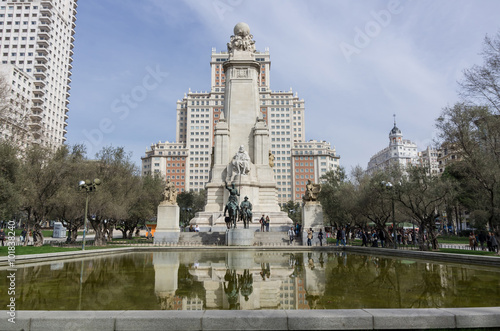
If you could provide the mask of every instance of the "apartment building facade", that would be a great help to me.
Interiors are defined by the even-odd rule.
[[[77,0],[0,0],[0,69],[4,82],[10,90],[0,121],[0,138],[14,140],[21,146],[26,146],[31,143],[56,148],[62,145],[66,140],[66,130],[68,117],[73,49],[77,10]],[[18,123],[17,131],[13,124]]]
[[[334,170],[339,167],[339,156],[337,156],[335,148],[330,146],[330,142],[311,140],[307,142],[295,142],[292,151],[292,175],[293,173],[292,185],[293,199],[288,200],[301,201],[306,189],[306,185],[309,179],[313,183],[321,183],[321,177],[326,174],[326,172]]]

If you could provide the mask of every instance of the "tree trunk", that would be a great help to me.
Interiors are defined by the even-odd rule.
[[[95,220],[91,220],[91,224],[95,232],[94,245],[97,246],[105,246],[106,244],[106,240],[105,236],[106,232],[102,223],[97,219]]]
[[[419,226],[418,238],[419,244],[419,249],[422,251],[426,251],[427,249],[425,241],[425,234],[424,236],[425,229],[425,225],[424,227],[422,222]]]
[[[113,229],[108,229],[107,232],[108,237],[108,241],[112,241],[113,239]]]
[[[37,223],[34,228],[33,235],[33,246],[38,247],[42,246],[44,241],[43,234],[42,234],[40,225]]]

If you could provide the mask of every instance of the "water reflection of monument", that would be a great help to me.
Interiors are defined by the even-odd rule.
[[[208,260],[201,251],[180,254],[176,252],[161,252],[153,254],[153,262],[155,270],[155,292],[160,303],[162,309],[174,310],[229,309],[251,310],[266,309],[309,309],[311,303],[306,299],[319,297],[324,294],[325,272],[322,261],[323,257],[322,253],[305,253],[289,254],[277,252],[227,252],[223,257]],[[195,296],[184,296],[179,285],[179,268],[182,264],[187,266],[191,285],[203,288],[204,294],[199,293]],[[200,300],[204,301],[202,305]]]
[[[253,214],[256,218],[250,228],[254,230],[260,228],[258,221],[260,215],[265,214],[270,216],[272,229],[286,231],[292,223],[285,212],[281,212],[277,199],[277,191],[273,171],[271,167],[272,159],[270,155],[269,129],[260,110],[259,80],[260,74],[260,65],[256,58],[255,42],[246,23],[238,23],[234,29],[234,34],[227,46],[228,50],[228,59],[223,65],[226,77],[224,101],[224,110],[215,128],[213,159],[209,181],[206,185],[207,199],[204,211],[198,213],[189,223],[199,225],[202,230],[210,228],[214,231],[222,231],[226,229],[223,211],[229,196],[225,183],[234,184],[242,198],[247,196],[253,205]]]

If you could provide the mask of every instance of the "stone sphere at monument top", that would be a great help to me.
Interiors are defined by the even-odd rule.
[[[241,23],[237,23],[234,28],[234,35],[245,36],[250,34],[250,30],[249,25],[243,22],[239,22]]]

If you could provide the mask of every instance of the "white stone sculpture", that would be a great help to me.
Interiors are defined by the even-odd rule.
[[[238,152],[234,155],[232,162],[233,170],[233,174],[246,175],[250,172],[250,158],[248,154],[245,150],[243,145],[242,144],[239,148]]]
[[[250,30],[249,26],[245,23],[238,23],[234,29],[234,34],[231,38],[229,43],[227,44],[228,52],[231,54],[235,51],[233,50],[254,52],[256,51],[255,45],[255,41],[253,39],[253,35],[250,34]]]

